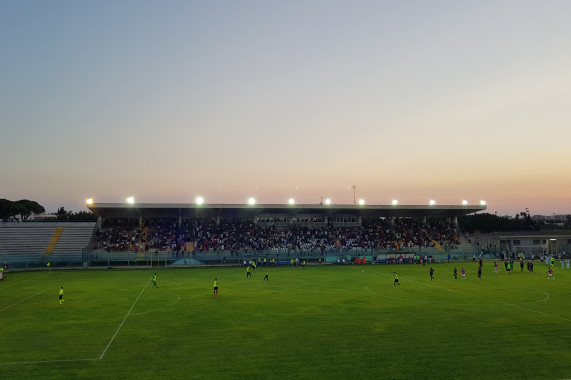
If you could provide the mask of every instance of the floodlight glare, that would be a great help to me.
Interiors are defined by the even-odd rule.
[[[325,202],[326,205],[330,205],[331,203],[331,201],[328,197],[325,201]]]
[[[397,205],[398,204],[398,200],[394,199],[392,201],[392,205]]]
[[[90,198],[86,200],[86,204],[91,205],[93,204],[93,198]]]
[[[482,206],[486,205],[486,203],[483,199],[482,201],[481,199],[480,204]]]
[[[256,202],[255,198],[251,197],[248,200],[248,204],[251,205],[255,205]]]
[[[198,205],[202,205],[204,202],[204,198],[200,196],[198,196],[197,198],[196,196],[195,203]]]
[[[360,204],[358,205],[364,205],[365,204],[365,200],[363,199],[359,199],[358,203]]]
[[[290,205],[294,205],[295,204],[295,200],[292,198],[291,197],[288,201],[288,202]]]
[[[433,204],[434,206],[436,202],[434,201],[436,200],[430,200],[429,203],[432,207]]]
[[[468,201],[467,200],[463,200],[462,203],[462,205],[468,205]]]
[[[134,197],[130,196],[132,197],[128,197],[126,201],[129,204],[134,204],[135,202],[135,201]]]

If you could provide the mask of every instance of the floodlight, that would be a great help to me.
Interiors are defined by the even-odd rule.
[[[295,200],[292,198],[291,197],[288,201],[289,205],[293,205],[295,204]]]
[[[135,202],[135,201],[134,197],[130,196],[132,197],[128,197],[126,200],[127,203],[130,204],[134,204]]]
[[[248,200],[248,204],[251,205],[255,205],[256,203],[256,202],[255,198],[251,197]]]
[[[327,198],[325,201],[325,203],[326,205],[330,205],[331,203],[331,199]]]
[[[468,205],[468,201],[467,200],[463,200],[462,203],[462,205]]]
[[[430,204],[431,206],[436,204],[435,200],[430,200],[429,202],[429,206]]]
[[[398,204],[398,200],[394,199],[392,201],[392,205],[397,205]]]
[[[93,204],[93,198],[90,198],[86,200],[86,204],[91,205]]]
[[[485,206],[486,204],[487,203],[483,200],[481,200],[480,203],[481,206]]]
[[[198,205],[202,205],[204,202],[204,198],[200,196],[198,196],[197,198],[196,196],[195,203]]]
[[[360,204],[358,205],[364,205],[365,204],[365,200],[363,199],[359,199],[358,203]]]

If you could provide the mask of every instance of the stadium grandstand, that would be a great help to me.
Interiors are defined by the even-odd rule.
[[[466,259],[479,249],[458,230],[457,217],[485,210],[485,205],[470,206],[404,205],[288,205],[266,204],[245,205],[227,204],[142,204],[92,203],[87,206],[98,217],[97,222],[81,223],[48,222],[8,223],[0,224],[0,259],[14,268],[42,268],[51,267],[185,266],[209,264],[214,265],[238,265],[254,260],[283,264],[296,259],[310,263],[365,262],[408,262],[419,259]]]

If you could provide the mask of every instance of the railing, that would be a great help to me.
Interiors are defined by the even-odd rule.
[[[367,262],[376,261],[384,262],[397,261],[401,256],[406,262],[416,256],[429,257],[436,261],[470,261],[474,258],[479,259],[481,254],[483,259],[496,259],[500,257],[499,252],[475,249],[471,250],[449,249],[443,252],[435,248],[418,248],[414,249],[399,250],[393,249],[365,249],[311,250],[254,251],[242,252],[220,251],[180,252],[161,251],[145,252],[109,252],[101,250],[92,251],[87,248],[75,253],[55,253],[47,255],[42,252],[23,254],[12,254],[0,255],[0,264],[7,264],[10,270],[54,269],[59,268],[83,268],[96,267],[110,268],[119,267],[134,268],[138,267],[214,265],[242,265],[244,261],[259,260],[269,262],[273,259],[277,262],[289,262],[298,258],[309,263],[324,262],[352,262],[357,258],[366,258]]]

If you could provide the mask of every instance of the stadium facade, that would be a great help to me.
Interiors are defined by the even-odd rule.
[[[357,224],[364,218],[417,218],[425,221],[432,218],[444,219],[450,222],[456,223],[459,216],[466,215],[486,210],[486,205],[441,205],[335,205],[315,204],[295,205],[273,204],[256,204],[252,205],[236,204],[167,204],[147,203],[137,204],[115,203],[93,203],[87,207],[102,220],[113,218],[139,219],[141,224],[144,219],[159,218],[173,218],[181,221],[186,218],[214,218],[218,219],[231,218],[245,219],[250,218],[255,222],[261,219],[275,218],[295,223],[300,219],[318,218],[325,223],[337,224],[349,219]]]

